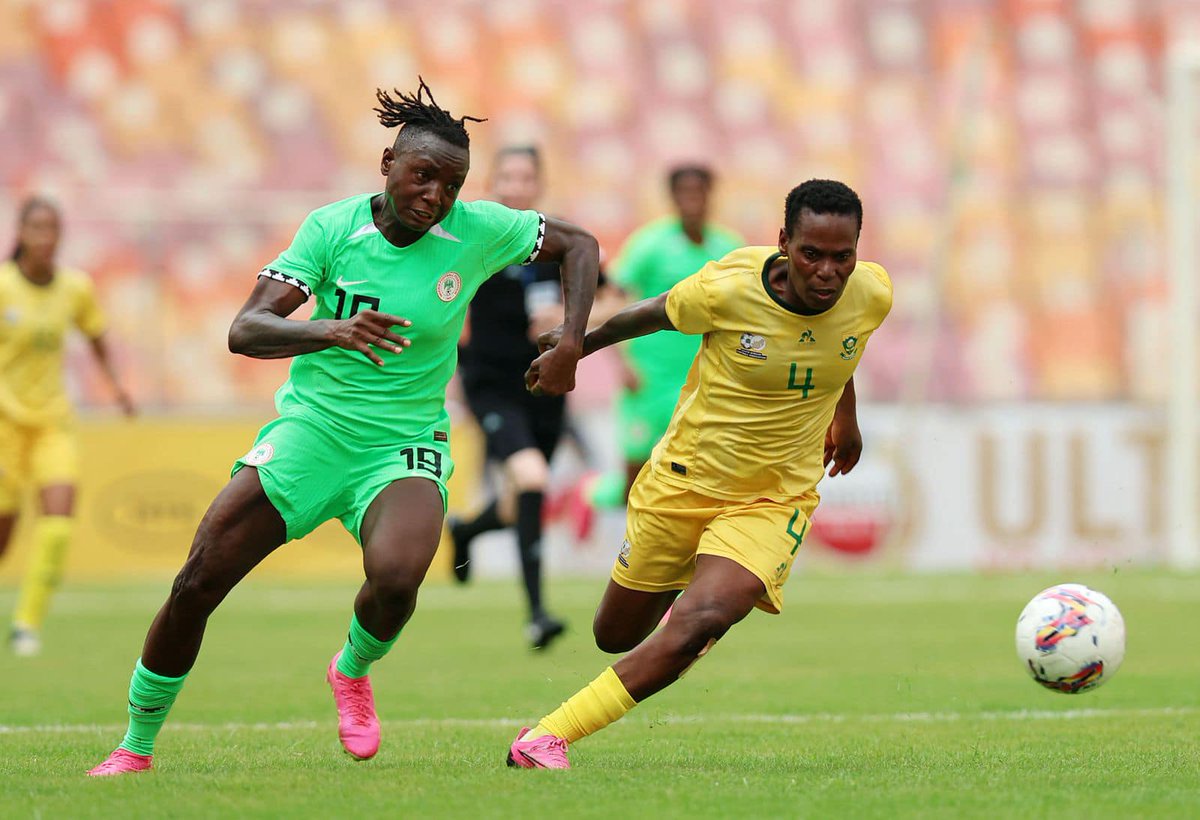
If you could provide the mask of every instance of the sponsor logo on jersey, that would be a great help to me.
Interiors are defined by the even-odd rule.
[[[762,352],[765,348],[766,344],[766,339],[760,335],[747,332],[743,332],[740,338],[739,347],[736,351],[736,353],[756,359],[763,360],[767,358],[766,354]]]
[[[445,302],[450,302],[454,300],[462,290],[462,281],[460,276],[457,272],[449,271],[442,276],[438,281],[437,286],[437,294],[440,299]]]
[[[811,328],[807,328],[797,341],[802,344],[815,344],[815,337]]]
[[[242,460],[246,464],[252,466],[257,466],[268,463],[273,457],[274,453],[274,449],[272,444],[265,442],[254,447]]]
[[[857,346],[858,342],[857,336],[851,335],[846,337],[842,341],[842,351],[839,356],[845,360],[849,360],[855,357],[858,352]]]
[[[336,281],[337,287],[342,288],[366,283],[369,280],[362,280],[344,281],[340,275]]]
[[[628,559],[631,552],[631,545],[628,539],[624,539],[619,551],[618,558],[618,562],[623,566],[628,569],[630,566]]]

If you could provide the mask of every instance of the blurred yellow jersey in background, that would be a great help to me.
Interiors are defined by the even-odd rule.
[[[650,458],[656,479],[720,499],[742,501],[769,499],[782,502],[813,492],[823,473],[824,439],[844,387],[853,374],[870,337],[888,315],[892,302],[892,284],[882,265],[859,261],[836,305],[817,315],[803,315],[782,301],[769,287],[768,270],[780,255],[775,247],[744,247],[708,265],[670,290],[665,310],[679,332],[704,335],[703,343],[692,365],[668,431]]]
[[[63,423],[71,417],[71,409],[64,385],[64,354],[66,335],[72,325],[90,338],[96,338],[103,332],[105,323],[90,278],[80,271],[59,267],[51,281],[44,285],[33,284],[23,275],[13,261],[0,262],[0,420],[25,426],[43,426]]]

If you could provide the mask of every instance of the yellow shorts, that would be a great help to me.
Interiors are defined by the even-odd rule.
[[[31,484],[36,487],[76,483],[78,474],[78,455],[75,436],[68,426],[62,425],[31,427],[15,424],[6,420],[0,420],[0,514],[11,514],[19,509],[22,489]]]
[[[720,500],[658,480],[647,464],[630,489],[626,535],[612,573],[612,579],[621,586],[638,591],[656,592],[683,589],[691,582],[698,554],[718,555],[734,561],[758,577],[767,589],[757,607],[776,615],[782,607],[782,590],[820,497],[814,492],[787,504],[764,499],[748,502]]]

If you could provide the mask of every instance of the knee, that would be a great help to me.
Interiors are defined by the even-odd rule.
[[[632,650],[646,637],[630,634],[628,630],[616,629],[597,618],[593,622],[593,633],[596,645],[601,651],[611,654],[622,654]]]
[[[719,604],[712,602],[686,608],[681,611],[677,605],[665,630],[665,636],[669,641],[671,647],[677,654],[691,658],[701,656],[711,644],[723,637],[734,622]]]
[[[372,594],[377,604],[391,613],[411,613],[415,608],[420,579],[414,579],[408,573],[382,571],[375,573],[368,579]]]
[[[517,492],[544,492],[549,480],[549,466],[541,452],[533,448],[527,448],[511,456],[508,461],[508,471],[513,485]]]
[[[173,582],[170,595],[171,604],[206,615],[212,612],[228,593],[232,586],[225,572],[218,566],[221,562],[212,558],[212,545],[221,541],[226,533],[216,520],[208,519],[202,523],[196,535],[188,558]]]
[[[203,559],[193,555],[185,564],[174,580],[171,590],[171,605],[205,615],[214,611],[229,590],[218,574],[207,567]]]

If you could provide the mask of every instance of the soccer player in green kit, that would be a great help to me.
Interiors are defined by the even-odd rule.
[[[457,198],[469,168],[469,140],[464,121],[437,106],[423,81],[415,95],[378,93],[380,123],[401,129],[381,158],[384,192],[360,195],[317,209],[305,219],[289,248],[264,269],[229,332],[230,351],[258,358],[294,357],[288,380],[275,395],[279,418],[267,423],[201,521],[187,559],[149,631],[129,687],[129,728],[122,742],[90,775],[113,775],[150,769],[155,737],[198,654],[207,619],[232,588],[272,550],[337,517],[362,546],[365,581],[356,598],[346,643],[326,671],[339,715],[339,737],[345,750],[357,759],[371,758],[378,750],[380,731],[367,669],[389,650],[415,609],[417,592],[437,548],[446,504],[445,483],[452,470],[444,390],[455,369],[457,344],[471,297],[486,278],[510,264],[547,260],[561,263],[567,344],[539,385],[546,394],[563,394],[574,387],[574,374],[598,277],[598,246],[592,235],[567,223],[485,201],[462,203]],[[309,322],[286,318],[314,294],[318,302]]]
[[[647,224],[630,235],[613,266],[613,279],[635,302],[662,294],[709,262],[721,258],[743,244],[739,235],[709,221],[710,201],[714,180],[711,170],[698,164],[675,167],[668,175],[669,191],[676,214]],[[668,426],[687,373],[699,347],[699,337],[676,334],[653,334],[632,339],[620,349],[628,371],[625,387],[618,400],[619,426],[627,474],[619,498],[605,480],[594,487],[592,497],[598,506],[613,506],[624,501],[624,495]]]

